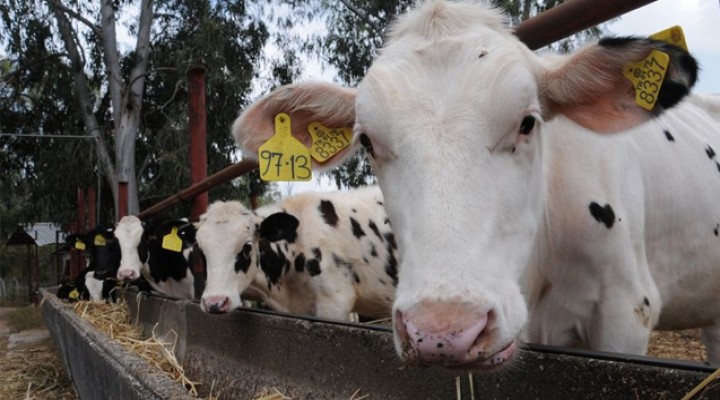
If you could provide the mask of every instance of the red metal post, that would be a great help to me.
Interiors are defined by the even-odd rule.
[[[85,197],[85,193],[83,188],[77,188],[77,222],[78,230],[82,232],[86,230]]]
[[[531,49],[535,50],[583,30],[594,26],[655,1],[657,0],[569,0],[517,25],[515,29],[515,35]]]
[[[78,188],[77,195],[77,219],[74,233],[83,233],[87,231],[85,213],[85,194],[83,188]],[[71,257],[69,277],[72,280],[76,278],[84,267],[84,259],[76,252],[71,252]]]
[[[188,73],[189,109],[190,153],[190,168],[191,184],[195,184],[202,181],[207,178],[206,126],[206,105],[205,82],[204,74],[206,70],[202,67],[196,67],[191,69]],[[192,221],[198,221],[200,216],[207,210],[208,202],[208,192],[203,192],[193,197],[190,219]]]
[[[118,182],[118,220],[123,217],[128,215],[128,182]]]
[[[93,229],[97,226],[96,213],[96,192],[95,187],[87,187],[87,197],[88,219],[88,225],[89,229]]]

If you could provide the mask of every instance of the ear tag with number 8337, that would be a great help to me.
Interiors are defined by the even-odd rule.
[[[173,227],[170,233],[164,236],[162,242],[162,248],[168,250],[176,252],[182,252],[182,239],[178,236],[178,227]]]
[[[311,155],[318,162],[323,163],[338,153],[343,149],[349,146],[352,138],[352,129],[347,127],[332,129],[328,128],[317,122],[313,122],[308,125],[308,132],[312,137]]]
[[[633,83],[635,90],[635,99],[637,104],[648,111],[652,110],[656,102],[669,64],[669,55],[659,50],[652,50],[646,58],[637,62],[631,62],[625,65],[623,71],[624,76]]]
[[[292,136],[290,117],[284,113],[280,113],[275,118],[275,135],[259,148],[258,153],[260,172],[261,179],[265,181],[309,181],[312,177],[310,151],[304,144]]]

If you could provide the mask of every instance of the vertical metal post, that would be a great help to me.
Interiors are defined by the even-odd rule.
[[[89,229],[93,229],[97,226],[96,213],[96,192],[95,188],[91,186],[87,188],[87,196],[88,218],[88,225]]]
[[[190,170],[191,184],[194,184],[207,178],[206,124],[206,112],[205,71],[204,67],[193,67],[188,73],[188,80],[189,102],[188,106],[190,141]],[[206,211],[208,204],[208,193],[204,192],[195,196],[192,201],[191,215],[190,217],[191,221],[198,221],[201,214]]]
[[[118,220],[123,217],[128,215],[128,182],[118,182]]]

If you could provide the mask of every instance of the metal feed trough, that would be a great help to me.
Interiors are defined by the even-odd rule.
[[[191,380],[204,382],[200,392],[206,396],[211,385],[225,399],[251,399],[261,388],[274,388],[294,399],[349,399],[369,395],[371,399],[680,399],[712,372],[714,368],[695,362],[671,362],[646,357],[532,346],[520,352],[520,357],[509,367],[495,373],[476,373],[471,376],[465,371],[453,371],[441,368],[403,369],[395,353],[390,328],[379,326],[336,322],[250,309],[244,309],[225,315],[204,314],[195,302],[173,300],[159,296],[127,292],[126,296],[132,315],[146,331],[177,338],[175,352]],[[42,306],[45,319],[80,396],[84,399],[175,399],[189,398],[180,384],[174,382],[96,330],[48,291],[43,292],[48,295]],[[695,399],[720,399],[720,386],[714,385]]]

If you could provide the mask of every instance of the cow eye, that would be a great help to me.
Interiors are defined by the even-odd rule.
[[[520,126],[519,133],[525,135],[529,135],[530,133],[533,129],[535,125],[536,120],[534,116],[531,115],[527,115],[522,121]]]
[[[374,151],[373,147],[372,142],[368,136],[364,133],[361,133],[358,138],[358,139],[360,143],[371,156],[374,157]]]
[[[249,241],[245,243],[242,249],[241,254],[243,254],[243,256],[249,259],[252,249],[252,243],[253,242]]]

